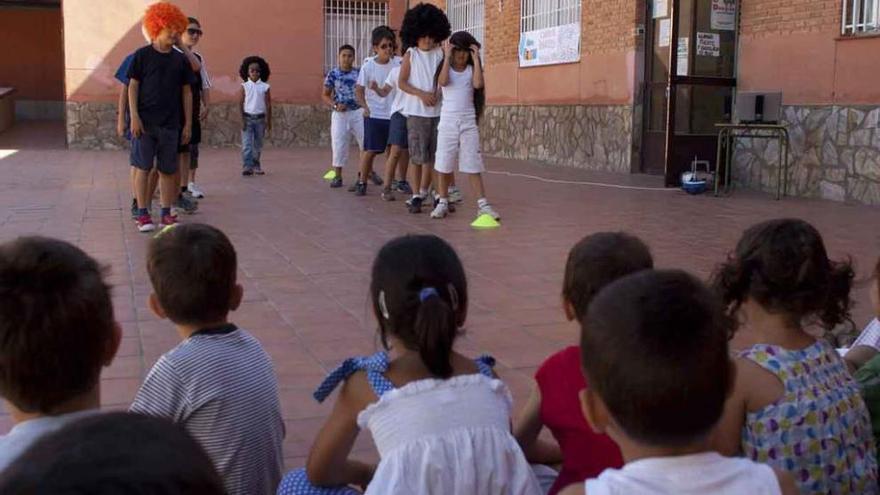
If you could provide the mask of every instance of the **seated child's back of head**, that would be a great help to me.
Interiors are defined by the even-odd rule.
[[[53,433],[45,436],[33,445],[0,476],[0,493],[54,495],[84,493],[95,495],[129,493],[148,495],[225,494],[223,484],[211,461],[198,443],[181,428],[166,421],[139,415],[119,412],[97,415],[76,421]]]

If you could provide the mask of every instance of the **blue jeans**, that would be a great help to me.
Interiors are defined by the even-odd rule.
[[[263,145],[263,140],[265,132],[266,124],[265,116],[257,117],[245,114],[244,119],[244,126],[242,132],[242,153],[243,167],[247,169],[260,167],[260,157]]]

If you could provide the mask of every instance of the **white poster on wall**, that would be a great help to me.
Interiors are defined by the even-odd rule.
[[[718,33],[697,32],[696,54],[699,56],[703,56],[720,57],[720,37]]]
[[[714,30],[719,30],[734,31],[736,22],[736,0],[712,0],[711,5],[711,28]]]
[[[661,47],[666,47],[670,45],[671,39],[671,19],[667,19],[660,20],[659,25],[659,30],[658,45]]]
[[[574,23],[565,25],[526,32],[521,33],[519,48],[519,67],[525,67],[576,62],[580,60],[580,23]]]
[[[652,5],[652,18],[662,18],[668,16],[668,0],[653,0]]]
[[[688,54],[689,48],[689,37],[681,37],[678,39],[677,56],[677,67],[676,74],[680,76],[687,76],[689,68],[688,64],[689,60]]]

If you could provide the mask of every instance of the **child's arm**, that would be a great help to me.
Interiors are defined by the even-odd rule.
[[[524,453],[526,458],[530,463],[545,464],[559,464],[564,460],[559,446],[539,439],[539,435],[543,427],[540,416],[541,398],[540,390],[535,386],[528,400],[514,425],[513,434]]]
[[[377,93],[380,97],[384,97],[388,96],[393,88],[390,85],[384,84],[380,87],[376,81],[372,81],[370,84],[370,89]]]
[[[191,137],[192,123],[192,91],[189,84],[184,84],[182,87],[182,97],[184,112],[184,125],[181,136],[181,145],[188,145]]]
[[[243,85],[239,92],[239,108],[241,113],[242,131],[246,130],[246,118],[244,109],[245,95],[245,90]]]
[[[443,87],[447,86],[449,83],[449,74],[451,59],[452,50],[452,46],[447,39],[447,41],[445,41],[443,46],[444,52],[444,56],[440,73],[438,79],[438,86]]]
[[[272,113],[271,94],[270,89],[267,89],[265,97],[266,113],[266,123],[267,121],[266,128],[267,132],[270,132],[272,128]]]
[[[558,492],[558,495],[586,495],[585,487],[583,482],[578,483],[569,485],[565,488]]]
[[[201,107],[199,119],[202,121],[205,121],[207,117],[209,112],[210,94],[210,89],[203,89],[201,99]]]
[[[138,110],[138,98],[140,81],[136,79],[130,79],[128,87],[128,98],[131,122],[131,133],[133,137],[140,137],[143,132],[143,127]]]
[[[741,453],[742,432],[747,411],[746,406],[746,389],[755,383],[749,379],[744,369],[750,364],[741,359],[736,359],[732,365],[735,374],[733,389],[725,404],[721,420],[716,426],[711,438],[711,447],[718,452],[726,456],[735,456]]]
[[[363,109],[363,115],[366,119],[370,117],[370,110],[367,104],[365,97],[365,88],[359,84],[355,86],[355,97],[357,102]]]
[[[128,85],[125,84],[120,87],[117,104],[117,134],[120,138],[124,135],[125,127],[125,114],[128,104]]]
[[[472,84],[474,89],[482,89],[484,85],[483,69],[480,57],[480,50],[475,44],[470,47],[471,54],[474,62]]]
[[[347,379],[341,389],[333,410],[318,434],[311,448],[306,465],[306,470],[309,481],[313,484],[321,486],[333,486],[354,484],[364,487],[371,481],[375,467],[364,463],[348,459],[349,454],[358,435],[357,415],[370,403],[375,400],[365,373],[359,371]]]
[[[792,474],[788,472],[776,469],[774,469],[774,473],[775,473],[779,482],[782,495],[799,495],[800,491],[796,484],[795,480]]]
[[[398,84],[399,89],[407,93],[415,96],[422,100],[427,106],[434,106],[437,102],[436,94],[423,91],[409,84],[409,78],[411,74],[411,57],[408,51],[404,56],[400,72]]]
[[[178,41],[175,45],[185,57],[186,57],[190,67],[193,72],[199,72],[202,66],[199,60],[193,53],[189,48],[180,41]]]

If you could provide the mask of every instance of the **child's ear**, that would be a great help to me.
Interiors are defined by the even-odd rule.
[[[601,399],[591,388],[585,388],[579,392],[580,403],[583,415],[593,431],[597,433],[605,433],[606,427],[609,421],[607,409]]]
[[[576,314],[573,306],[569,300],[562,296],[562,302],[564,313],[566,317],[569,322],[575,320]]]
[[[167,315],[160,303],[156,294],[154,292],[149,295],[148,302],[149,307],[153,313],[161,319],[167,319]]]
[[[234,311],[238,309],[243,299],[243,294],[244,290],[241,284],[236,283],[233,289],[230,300],[229,307],[230,311]]]
[[[110,340],[108,341],[104,352],[102,365],[106,367],[110,365],[118,352],[121,343],[123,331],[120,324],[116,321],[114,321]]]

